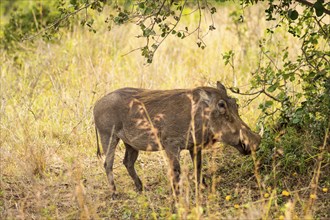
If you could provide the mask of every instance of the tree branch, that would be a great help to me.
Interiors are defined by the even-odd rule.
[[[300,3],[306,6],[313,8],[314,7],[314,3],[312,3],[306,0],[296,0],[296,2]],[[329,10],[324,7],[324,13],[328,15],[330,15],[330,10]]]
[[[263,89],[262,93],[263,93],[270,98],[276,101],[281,103],[281,100],[278,99],[267,92]]]
[[[262,89],[258,91],[251,93],[242,93],[232,88],[229,88],[232,92],[240,95],[245,95],[249,96],[254,95],[258,95],[256,96],[257,98],[260,94],[264,94],[270,98],[278,102],[280,102],[282,101],[272,95],[265,91],[265,89]]]

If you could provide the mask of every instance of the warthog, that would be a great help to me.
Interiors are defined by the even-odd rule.
[[[126,148],[125,156],[123,162],[133,180],[138,191],[144,189],[133,165],[138,157],[139,150],[148,151],[154,151],[165,150],[170,166],[173,187],[177,194],[180,171],[179,159],[181,150],[188,149],[194,163],[197,175],[197,182],[200,183],[201,167],[201,149],[216,142],[221,142],[234,147],[244,155],[250,154],[252,149],[256,150],[259,145],[261,137],[250,129],[247,124],[242,121],[238,113],[238,106],[235,100],[227,95],[226,88],[218,81],[217,88],[207,87],[200,87],[193,89],[159,90],[150,90],[135,88],[122,88],[108,94],[99,100],[94,107],[94,114],[96,133],[99,133],[105,157],[104,165],[109,183],[112,191],[116,190],[113,175],[113,167],[115,151],[118,141],[122,140]],[[99,146],[97,143],[97,155],[101,155]]]

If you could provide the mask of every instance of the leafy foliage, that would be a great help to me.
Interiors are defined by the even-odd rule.
[[[275,55],[272,51],[272,46],[267,44],[265,39],[259,43],[261,58],[257,69],[253,75],[252,84],[252,89],[259,91],[252,94],[256,97],[263,93],[268,98],[259,107],[262,111],[262,115],[259,121],[265,128],[262,149],[259,153],[265,166],[271,166],[273,162],[268,155],[276,155],[276,150],[280,148],[281,156],[278,162],[283,167],[278,171],[283,178],[287,173],[302,172],[308,172],[317,160],[316,156],[324,153],[324,146],[329,145],[330,141],[326,134],[329,129],[330,113],[330,74],[329,51],[329,35],[330,31],[324,6],[319,6],[324,1],[317,1],[312,8],[306,7],[300,15],[295,9],[290,8],[291,1],[285,1],[281,3],[288,7],[281,7],[272,3],[266,11],[269,20],[275,19],[275,15],[280,15],[280,19],[276,27],[268,31],[270,38],[279,27],[283,27],[301,42],[300,53],[292,57],[286,49]],[[323,163],[329,164],[330,160],[328,153],[323,159]],[[279,56],[281,61],[276,61]],[[279,178],[277,183],[282,183]]]
[[[72,18],[79,12],[85,9],[89,8],[95,11],[101,12],[104,5],[104,1],[100,0],[90,2],[89,0],[63,0],[57,1],[53,0],[47,1],[37,1],[32,3],[25,1],[19,1],[15,0],[3,6],[7,11],[11,11],[11,17],[7,24],[4,25],[3,33],[0,34],[4,49],[11,50],[18,49],[19,44],[25,41],[32,41],[40,35],[47,41],[59,39],[59,33],[61,28],[69,29],[76,21]],[[87,10],[85,16],[79,17],[81,25],[86,25],[91,31],[96,32],[96,30],[92,27],[93,23],[93,17],[87,16]]]
[[[6,49],[11,49],[14,44],[18,42],[41,29],[42,29],[52,24],[60,14],[59,10],[54,10],[55,8],[60,6],[60,2],[57,6],[54,2],[46,4],[43,4],[39,2],[30,6],[23,2],[15,1],[7,7],[13,7],[11,11],[11,17],[8,23],[4,26],[4,30],[2,39],[3,45]],[[60,26],[55,26],[51,33],[55,33]],[[61,27],[66,26],[62,22]]]

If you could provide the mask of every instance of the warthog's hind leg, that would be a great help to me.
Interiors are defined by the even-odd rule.
[[[116,191],[113,174],[113,166],[115,153],[116,147],[120,139],[113,135],[111,136],[110,134],[100,133],[101,141],[103,148],[104,153],[106,157],[105,160],[104,165],[106,172],[109,184],[110,184],[110,189],[113,193],[114,192]]]
[[[142,187],[142,183],[140,179],[135,170],[134,165],[137,159],[139,152],[126,143],[124,143],[126,147],[125,157],[124,158],[123,162],[129,174],[132,178],[135,184],[137,190],[141,192],[143,188]]]

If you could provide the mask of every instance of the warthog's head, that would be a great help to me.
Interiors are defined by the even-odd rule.
[[[207,94],[207,91],[200,93],[202,99],[207,101],[209,108],[209,128],[213,134],[215,141],[219,141],[232,146],[236,148],[239,152],[245,155],[251,154],[251,150],[257,150],[259,146],[261,139],[260,135],[252,131],[245,122],[243,122],[239,115],[238,110],[238,106],[235,99],[231,98],[227,95],[226,88],[219,82],[217,82],[217,89],[220,90],[220,93],[216,92],[216,93]]]

